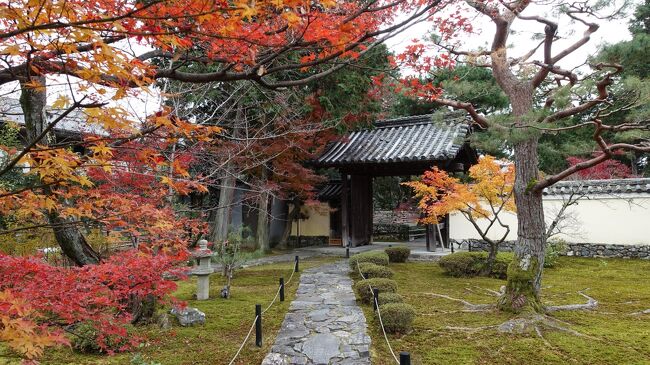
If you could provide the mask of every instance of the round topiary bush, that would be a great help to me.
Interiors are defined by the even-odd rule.
[[[438,262],[439,265],[447,275],[457,277],[469,277],[478,275],[482,268],[487,257],[487,252],[458,252],[449,255],[443,256]]]
[[[403,298],[400,294],[394,293],[386,292],[384,293],[379,293],[378,300],[380,305],[382,305],[392,303],[399,303],[403,302]]]
[[[360,298],[363,303],[373,303],[373,294],[370,287],[378,289],[380,293],[395,293],[397,289],[397,283],[393,280],[385,278],[372,278],[358,281],[354,285],[354,289]]]
[[[404,303],[387,303],[389,304],[380,305],[380,311],[382,322],[387,333],[405,333],[411,330],[413,321],[415,317],[415,310],[411,305]]]
[[[450,276],[459,277],[471,277],[480,275],[484,268],[487,262],[488,252],[460,252],[444,256],[438,261],[439,266]],[[513,253],[498,253],[489,276],[502,279],[506,279],[508,264],[512,261]]]
[[[392,270],[385,266],[381,266],[370,262],[362,262],[358,264],[359,266],[359,271],[362,273],[363,277],[362,279],[379,278],[391,278],[395,274]]]
[[[389,247],[385,249],[385,253],[389,256],[389,262],[394,263],[402,263],[406,261],[410,255],[410,249],[405,246],[398,246],[394,247]]]
[[[365,252],[354,255],[349,259],[349,263],[352,270],[357,271],[357,264],[363,262],[369,262],[373,263],[377,265],[387,266],[389,262],[389,257],[385,252],[377,251],[368,251],[370,252]]]

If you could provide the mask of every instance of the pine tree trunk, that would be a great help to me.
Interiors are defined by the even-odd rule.
[[[543,309],[539,297],[545,250],[545,230],[542,200],[541,192],[533,192],[529,189],[538,179],[538,167],[537,138],[533,137],[516,143],[514,149],[516,175],[514,193],[517,207],[518,235],[515,247],[514,258],[508,269],[506,292],[499,300],[498,305],[500,309],[517,313],[527,311],[541,312]]]
[[[81,266],[92,264],[97,264],[100,260],[99,255],[87,242],[85,238],[78,228],[66,219],[62,218],[55,212],[49,212],[47,215],[48,223],[52,225],[55,237],[64,254],[73,261],[76,265]],[[38,89],[27,87],[21,84],[21,92],[20,101],[25,120],[27,143],[29,143],[38,137],[42,133],[46,126],[47,122],[45,114],[47,92],[45,87],[46,83],[45,77],[39,76],[31,79],[44,86]],[[48,136],[43,140],[39,141],[39,144],[46,145],[49,143]],[[49,193],[49,188],[47,188],[45,193]]]

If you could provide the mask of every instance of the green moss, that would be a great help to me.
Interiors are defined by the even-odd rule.
[[[530,257],[519,260],[513,260],[508,267],[507,277],[506,294],[500,297],[498,303],[498,307],[502,310],[514,313],[520,313],[528,311],[542,312],[542,305],[539,298],[535,292],[534,287],[535,274],[539,266],[538,258]]]
[[[550,346],[535,334],[517,335],[503,334],[492,328],[471,333],[450,330],[446,327],[474,327],[498,325],[518,315],[499,311],[473,313],[461,312],[464,308],[461,303],[434,297],[427,293],[439,293],[466,300],[476,304],[494,304],[497,298],[481,288],[497,291],[505,283],[498,279],[482,277],[466,278],[449,277],[436,263],[410,262],[406,264],[392,266],[404,302],[413,306],[417,312],[411,333],[399,336],[388,335],[393,349],[411,352],[413,364],[499,364],[514,365],[531,363],[550,364],[606,365],[611,364],[647,364],[650,357],[650,333],[647,325],[650,315],[630,316],[631,312],[638,312],[650,308],[650,285],[639,285],[643,274],[650,272],[650,260],[597,259],[560,257],[558,265],[553,270],[545,270],[541,300],[544,305],[559,305],[581,303],[585,301],[576,291],[590,288],[585,292],[600,302],[596,311],[577,311],[553,312],[553,317],[568,323],[570,328],[601,340],[579,337],[560,331],[544,330],[543,335]],[[390,365],[394,364],[380,329],[372,322],[368,327],[372,338],[372,364],[377,365]],[[371,306],[362,306],[367,319],[375,315]]]

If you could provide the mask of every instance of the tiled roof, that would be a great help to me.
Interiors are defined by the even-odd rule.
[[[615,195],[622,194],[636,194],[641,193],[650,194],[650,178],[632,178],[628,179],[591,180],[569,180],[559,182],[544,190],[543,195],[547,196],[552,195],[564,195],[572,193],[585,193],[590,195],[601,194],[611,194]]]
[[[464,114],[454,113],[448,113],[440,118],[433,115],[412,116],[375,122],[373,128],[353,132],[348,136],[328,148],[325,153],[316,160],[318,164],[324,166],[335,166],[362,163],[384,163],[426,161],[434,161],[454,158],[458,152],[469,131],[469,122]]]
[[[330,180],[327,184],[321,187],[318,192],[318,199],[321,201],[328,201],[333,200],[340,197],[342,188],[342,184],[340,180]]]
[[[60,132],[78,134],[86,133],[93,134],[106,134],[98,125],[89,125],[86,121],[87,117],[82,110],[78,109],[70,113],[60,121],[59,121],[54,129],[56,132]],[[22,108],[18,99],[6,97],[0,97],[0,123],[11,121],[22,126],[25,124]],[[64,110],[46,107],[46,116],[50,122],[58,117]]]

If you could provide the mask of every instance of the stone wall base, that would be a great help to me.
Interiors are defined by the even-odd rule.
[[[566,250],[560,254],[567,256],[586,257],[605,257],[628,258],[633,258],[650,259],[650,245],[633,245],[578,243],[566,243]],[[464,240],[454,240],[454,242],[462,247],[467,247],[469,251],[487,251],[489,246],[486,242],[474,239],[468,239]],[[506,252],[511,252],[514,247],[514,241],[507,241],[500,244],[499,251]]]

